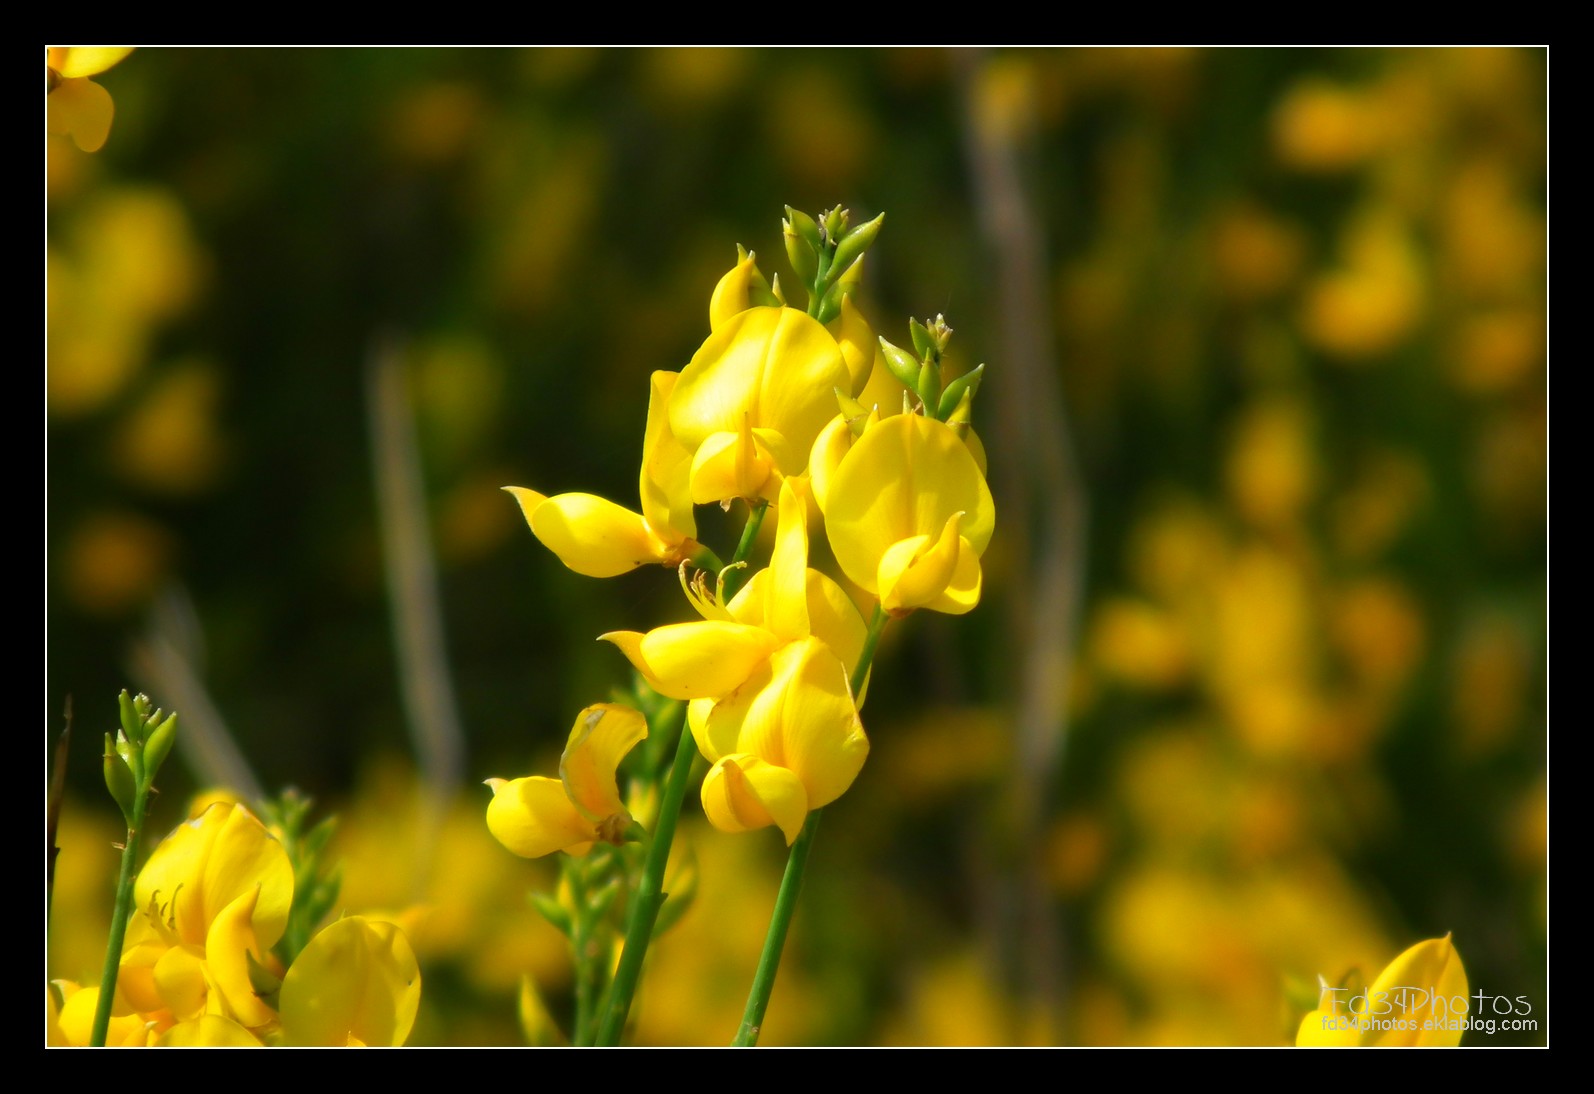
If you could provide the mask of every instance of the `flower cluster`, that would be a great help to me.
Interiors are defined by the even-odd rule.
[[[244,806],[222,800],[179,827],[158,846],[138,875],[134,891],[135,913],[123,946],[106,1042],[112,1045],[219,1046],[284,1045],[401,1045],[408,1036],[420,1001],[420,973],[408,939],[395,924],[361,916],[346,916],[321,929],[288,964],[276,950],[290,919],[295,893],[295,867],[279,839]],[[101,989],[57,980],[46,994],[51,1043],[87,1046]]]

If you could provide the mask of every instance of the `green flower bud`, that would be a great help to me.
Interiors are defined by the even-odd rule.
[[[113,745],[112,737],[108,732],[105,736],[105,745],[103,759],[103,771],[105,783],[109,792],[120,808],[127,822],[131,825],[136,793],[136,784],[131,770]]]
[[[939,355],[935,344],[925,324],[915,319],[910,319],[910,332],[912,343],[916,352],[920,358],[926,360],[937,359]]]
[[[921,401],[927,410],[937,406],[941,392],[939,367],[931,360],[926,360],[920,368],[914,388],[917,392]]]
[[[169,753],[176,738],[177,716],[174,712],[151,731],[144,745],[144,778],[152,782]]]
[[[807,233],[800,232],[791,220],[783,221],[783,238],[788,258],[801,283],[805,285],[812,285],[818,273],[818,232],[811,219],[804,217],[812,229],[812,240]],[[804,214],[793,214],[800,217]]]
[[[974,369],[950,382],[941,394],[936,415],[940,420],[948,421],[952,413],[967,396],[971,400],[979,387],[985,366],[983,363]]]
[[[532,892],[529,898],[534,907],[548,922],[562,933],[568,936],[571,931],[572,923],[569,911],[550,895],[542,893]]]
[[[882,213],[874,219],[851,230],[841,239],[837,246],[831,268],[831,276],[835,277],[850,267],[857,259],[861,257],[877,237],[886,215]]]
[[[902,349],[890,343],[881,336],[879,341],[887,366],[895,378],[910,390],[917,390],[920,368],[920,361]]]

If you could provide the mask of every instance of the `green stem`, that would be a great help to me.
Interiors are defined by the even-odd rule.
[[[810,812],[798,837],[792,846],[740,1027],[732,1043],[733,1047],[751,1047],[757,1044],[782,957],[784,946],[800,893],[807,864],[823,810]],[[883,607],[877,605],[859,661],[851,677],[852,692],[856,695],[867,677],[881,635],[890,617]]]
[[[656,828],[644,862],[643,871],[632,901],[621,957],[607,993],[594,1044],[617,1046],[623,1033],[655,923],[667,895],[663,891],[663,878],[696,752],[695,740],[687,727],[683,706],[676,752],[665,786]],[[750,552],[769,503],[761,500],[751,506],[739,543],[729,567],[744,562]],[[742,567],[725,572],[725,595],[728,600],[739,584]]]
[[[105,1045],[126,931],[133,902],[138,842],[143,828],[149,790],[149,784],[140,776],[137,783],[127,838],[121,861],[106,956],[89,1044],[97,1048]]]
[[[567,866],[567,879],[570,884],[575,907],[572,919],[572,944],[576,960],[575,1007],[573,1043],[578,1046],[591,1044],[596,982],[595,955],[591,952],[592,926],[586,886],[585,863]]]
[[[666,781],[657,827],[650,842],[637,890],[633,897],[622,953],[603,1008],[594,1044],[617,1046],[624,1031],[633,998],[658,914],[667,896],[663,891],[663,877],[696,751],[695,742],[685,722],[683,709],[676,754]]]

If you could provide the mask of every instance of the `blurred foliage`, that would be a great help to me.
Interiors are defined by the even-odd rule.
[[[522,894],[552,876],[501,851],[484,830],[485,789],[439,804],[413,782],[389,629],[361,375],[378,336],[405,346],[470,776],[549,767],[573,712],[625,681],[593,636],[677,618],[675,578],[651,571],[604,583],[572,576],[530,537],[503,483],[632,498],[650,369],[682,366],[705,333],[708,292],[742,241],[778,269],[780,205],[889,213],[860,300],[890,338],[900,315],[948,313],[959,368],[990,362],[977,416],[1003,507],[1002,427],[988,393],[1004,382],[992,262],[977,233],[963,123],[999,126],[1019,145],[1049,264],[1044,298],[1092,517],[1066,760],[1022,867],[1005,847],[1004,799],[1014,768],[1007,699],[1022,640],[1004,609],[1004,529],[987,554],[989,601],[959,627],[919,616],[887,635],[865,714],[875,748],[856,789],[832,809],[774,1000],[766,1043],[1283,1043],[1294,1036],[1288,985],[1379,968],[1412,941],[1452,932],[1475,988],[1532,999],[1541,1027],[1466,1043],[1542,1042],[1546,1027],[1546,78],[1543,52],[1506,50],[934,51],[145,49],[97,79],[116,99],[116,124],[101,153],[48,141],[47,708],[78,697],[49,972],[93,981],[115,861],[93,753],[117,691],[148,666],[152,604],[180,586],[195,604],[191,664],[265,787],[295,785],[343,813],[335,843],[350,906],[412,908],[426,991],[413,1043],[514,1043],[520,977],[532,974],[557,1020],[568,1003],[568,958]],[[683,830],[702,868],[697,906],[655,951],[636,1023],[640,1041],[724,1043],[734,1030],[783,858],[774,837],[726,837],[694,823]],[[1063,944],[1051,998],[1026,997],[1004,879],[1038,862]],[[169,828],[187,789],[173,771],[154,822]]]

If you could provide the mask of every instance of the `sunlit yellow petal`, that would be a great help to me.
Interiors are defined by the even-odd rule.
[[[57,1023],[60,1035],[67,1045],[85,1047],[90,1044],[99,991],[98,987],[78,989],[68,994],[60,1011]],[[142,1045],[148,1042],[148,1023],[142,1015],[132,1014],[120,1017],[112,1017],[107,1030],[106,1044],[110,1046]]]
[[[779,642],[767,630],[735,622],[705,621],[668,625],[640,635],[635,632],[611,632],[599,637],[618,646],[655,689],[670,698],[687,699],[722,696],[734,691],[767,657]]]
[[[750,416],[744,415],[739,431],[711,434],[698,448],[691,463],[689,488],[692,501],[697,504],[709,504],[739,498],[753,499],[770,496],[779,485],[780,478],[776,473],[776,462],[769,441],[769,430],[752,430]]]
[[[534,535],[569,568],[582,575],[600,578],[618,576],[645,564],[664,562],[668,554],[641,516],[605,499],[586,493],[570,493],[547,497],[525,488],[505,487],[520,504]]]
[[[808,469],[811,492],[821,512],[825,511],[830,486],[835,470],[851,447],[853,437],[850,426],[844,417],[838,415],[822,429],[811,450]]]
[[[487,808],[487,824],[490,831],[506,848],[523,857],[535,858],[596,840],[597,835],[594,825],[583,817],[569,798],[561,780],[540,776],[512,780],[488,779],[487,783],[494,795]]]
[[[660,370],[652,374],[640,480],[641,512],[654,534],[667,541],[678,542],[696,537],[695,517],[690,491],[691,453],[676,439],[669,426],[668,401],[678,378],[677,372]]]
[[[709,310],[710,328],[716,331],[737,314],[758,304],[754,294],[755,287],[762,287],[767,293],[767,284],[757,267],[754,253],[746,253],[739,260],[736,266],[722,276],[712,292]]]
[[[810,568],[806,572],[806,599],[810,633],[822,640],[847,666],[856,665],[861,655],[867,632],[867,625],[861,613],[846,591],[832,579],[820,571]],[[770,569],[757,571],[727,607],[736,622],[757,626],[765,626],[766,584],[770,579]]]
[[[765,585],[766,599],[764,625],[782,642],[792,641],[809,635],[807,599],[808,546],[806,501],[791,480],[782,485],[777,512],[777,534]]]
[[[792,771],[804,785],[810,808],[820,808],[839,797],[854,782],[870,750],[849,687],[847,667],[820,641],[812,637],[784,646],[770,657],[771,679],[750,705],[740,732],[740,749]]]
[[[97,152],[107,140],[114,115],[114,104],[109,92],[88,78],[65,80],[47,95],[47,124],[50,134],[70,136],[84,152]]]
[[[1305,1016],[1298,1027],[1296,1043],[1300,1047],[1354,1047],[1360,1043],[1360,1034],[1352,1017],[1323,1010],[1315,1010]]]
[[[1463,1019],[1467,1012],[1469,983],[1460,957],[1448,936],[1418,943],[1397,956],[1382,972],[1367,991],[1371,1017],[1380,1020],[1371,1026],[1362,1041],[1368,1045],[1453,1047],[1461,1042]]]
[[[918,536],[939,535],[955,513],[964,513],[959,530],[978,556],[984,552],[994,525],[994,504],[988,487],[965,443],[945,424],[919,415],[901,414],[881,420],[857,439],[832,476],[825,512],[828,536],[839,565],[852,581],[877,595],[880,561],[896,543]]]
[[[954,512],[934,539],[927,536],[895,544],[881,560],[878,579],[882,604],[888,611],[923,607],[942,594],[956,572],[961,540],[959,528],[963,514]],[[912,550],[903,550],[912,544]]]
[[[560,776],[569,798],[588,820],[597,823],[611,816],[627,813],[618,791],[616,771],[624,756],[648,734],[646,719],[638,711],[620,704],[602,703],[586,707],[577,717],[560,761]]]
[[[725,832],[736,833],[754,830],[773,824],[779,826],[789,846],[800,832],[808,811],[807,795],[802,784],[794,773],[754,756],[739,754],[722,758],[705,777],[701,793],[704,810],[711,824]]]
[[[783,474],[800,474],[815,438],[834,412],[834,388],[850,386],[850,375],[835,339],[815,320],[796,309],[755,307],[732,317],[710,335],[681,374],[669,403],[672,430],[685,446],[694,450],[713,434],[737,432],[744,415],[750,415],[753,427],[773,430],[785,438],[790,452],[775,454],[790,461],[779,466]]]
[[[129,929],[129,935],[120,964],[116,991],[119,1000],[125,1001],[126,1006],[118,1009],[122,1012],[154,1012],[165,1007],[153,978],[153,968],[169,947],[164,943],[152,937],[133,942],[133,936],[146,922],[144,916],[136,915]]]
[[[62,76],[69,79],[91,76],[106,71],[125,58],[133,51],[133,47],[59,47],[49,51],[49,64]]]
[[[162,918],[172,926],[181,942],[202,948],[214,917],[240,895],[259,886],[261,891],[254,915],[254,930],[262,946],[271,947],[282,934],[293,894],[293,869],[282,846],[244,806],[217,802],[197,818],[178,826],[157,848],[140,873],[135,888],[135,907],[146,912],[157,894]]]
[[[712,763],[726,755],[742,751],[741,738],[742,729],[750,712],[771,681],[772,671],[766,660],[736,689],[726,696],[691,701],[688,708],[688,722],[701,753]]]
[[[167,950],[154,967],[153,978],[162,1000],[178,1021],[190,1020],[205,1012],[209,993],[209,982],[202,954],[185,946],[175,946]]]
[[[287,972],[280,994],[283,1041],[289,1045],[344,1046],[356,1041],[366,1045],[399,1046],[409,1037],[419,1003],[421,978],[414,952],[402,931],[392,924],[351,915],[328,926],[312,939]]]
[[[196,1019],[177,1024],[160,1036],[155,1043],[157,1047],[263,1047],[262,1042],[251,1032],[235,1021],[218,1015],[204,1015]]]
[[[250,927],[259,893],[258,888],[240,895],[215,918],[207,937],[205,957],[211,983],[224,1005],[223,1013],[252,1028],[265,1025],[276,1016],[271,1008],[256,995],[249,976],[248,955],[263,963],[267,956]]]
[[[864,390],[869,380],[877,347],[875,335],[860,310],[855,307],[849,295],[842,299],[840,315],[828,326],[838,344],[850,376],[849,394],[856,396]]]

